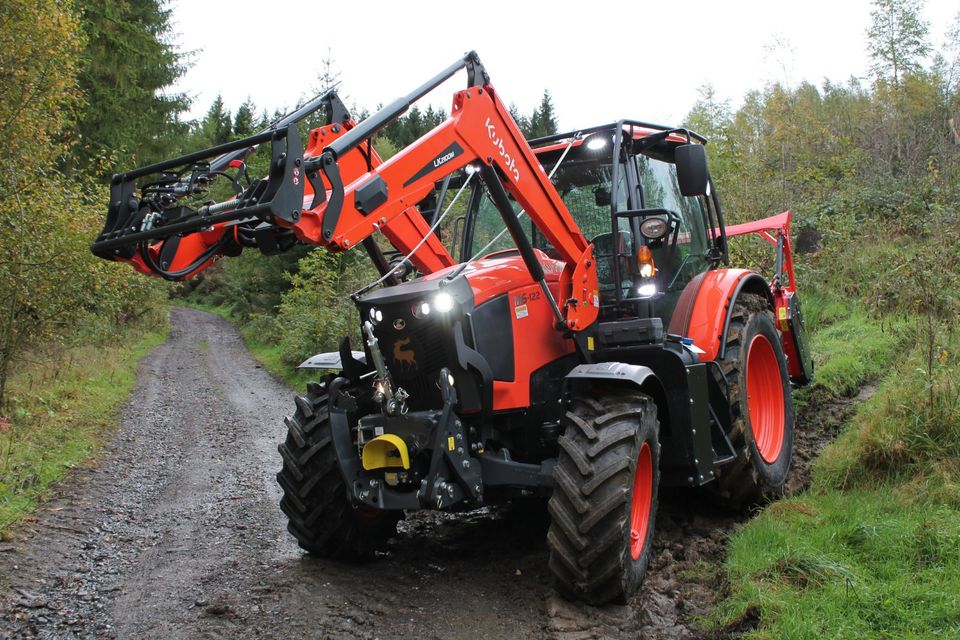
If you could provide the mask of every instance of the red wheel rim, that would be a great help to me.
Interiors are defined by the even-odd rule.
[[[751,341],[748,352],[746,381],[750,423],[757,449],[761,457],[766,463],[771,464],[777,460],[781,452],[784,440],[785,420],[784,396],[779,364],[772,345],[766,336],[758,334]]]
[[[638,458],[632,491],[630,529],[630,549],[633,560],[637,560],[641,555],[647,535],[652,501],[653,485],[653,468],[652,453],[648,442],[643,442]]]

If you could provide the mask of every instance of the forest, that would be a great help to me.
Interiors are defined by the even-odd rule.
[[[752,619],[758,637],[804,638],[829,632],[836,637],[947,636],[960,633],[960,331],[960,12],[944,32],[921,19],[922,0],[873,0],[870,29],[862,35],[872,64],[855,78],[757,86],[734,105],[705,84],[682,124],[707,137],[711,171],[730,224],[792,210],[796,263],[817,369],[816,384],[794,396],[801,415],[813,415],[817,407],[872,392],[837,429],[836,439],[814,463],[808,490],[773,504],[732,535],[723,566],[702,568],[704,580],[719,580],[728,594],[702,624],[708,629],[740,629]],[[0,323],[0,540],[14,523],[35,511],[69,469],[95,456],[133,382],[138,358],[164,338],[170,305],[191,305],[216,311],[236,324],[264,365],[296,384],[307,380],[292,369],[310,354],[335,349],[339,337],[357,330],[350,294],[374,275],[364,256],[299,247],[278,257],[253,253],[222,261],[193,281],[169,284],[95,258],[88,248],[103,222],[110,173],[251,135],[278,116],[249,100],[232,113],[218,96],[199,120],[187,120],[188,97],[169,90],[189,64],[172,40],[170,8],[155,0],[4,0],[0,5]],[[416,106],[378,135],[377,150],[386,158],[445,120],[447,113],[432,106]],[[548,86],[533,113],[511,112],[528,138],[558,132],[559,126]],[[731,246],[731,262],[769,272],[772,258],[763,243],[737,239]],[[332,52],[317,79],[318,87],[340,82]],[[379,105],[350,105],[358,121]]]

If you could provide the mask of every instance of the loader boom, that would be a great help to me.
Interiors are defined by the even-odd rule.
[[[268,179],[226,201],[179,213],[165,225],[149,226],[150,214],[142,215],[133,180],[186,165],[194,172],[188,185],[196,183],[195,174],[209,175],[211,170],[196,166],[203,152],[114,177],[110,215],[125,221],[110,220],[92,250],[103,257],[125,259],[142,272],[183,278],[193,276],[221,255],[242,246],[240,232],[245,227],[262,228],[260,244],[291,231],[299,242],[322,246],[332,251],[343,251],[364,244],[382,271],[383,262],[370,238],[379,230],[404,254],[421,245],[409,259],[426,274],[453,265],[453,260],[415,207],[432,193],[437,181],[471,164],[480,173],[520,251],[527,268],[550,302],[559,325],[575,330],[591,325],[598,315],[596,266],[591,248],[492,85],[476,54],[471,52],[426,83],[356,125],[332,122],[312,132],[305,153],[300,152],[299,136],[293,123],[209,151],[227,155],[270,140],[273,158]],[[454,94],[450,118],[383,163],[373,148],[371,139],[378,131],[405,112],[412,103],[464,68],[468,74],[468,87]],[[555,248],[565,263],[558,302],[545,282],[543,268],[516,221],[517,216],[506,194],[513,198]],[[130,253],[130,242],[139,242],[139,252]],[[174,251],[166,251],[168,241],[175,245]]]

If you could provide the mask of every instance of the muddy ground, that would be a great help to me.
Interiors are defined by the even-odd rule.
[[[274,476],[280,464],[276,448],[283,436],[282,417],[292,409],[292,392],[255,363],[234,328],[217,316],[179,307],[172,312],[170,338],[142,362],[138,385],[122,415],[122,423],[95,467],[77,470],[40,514],[15,528],[13,541],[0,543],[0,638],[515,638],[703,638],[695,623],[724,592],[719,566],[728,533],[745,518],[715,509],[691,492],[662,493],[654,553],[645,586],[629,605],[595,608],[569,603],[553,594],[547,564],[545,509],[535,505],[457,515],[418,513],[407,518],[385,556],[359,567],[305,556],[286,532]],[[797,491],[808,481],[807,463],[832,437],[853,403],[815,404],[800,416],[797,458],[789,489]]]

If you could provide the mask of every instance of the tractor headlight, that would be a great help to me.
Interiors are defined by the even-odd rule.
[[[657,288],[656,283],[652,282],[649,282],[639,285],[637,292],[640,298],[648,298],[654,296],[657,292]]]
[[[424,317],[429,315],[431,311],[431,306],[427,301],[422,301],[414,304],[412,309],[412,313],[416,319],[421,319]]]
[[[383,315],[381,310],[375,307],[371,307],[369,311],[369,316],[371,321],[375,324],[380,323],[383,319]]]
[[[660,217],[650,217],[641,222],[640,227],[640,232],[645,237],[654,240],[661,238],[669,232],[670,228],[668,221]]]
[[[433,298],[433,308],[440,313],[446,313],[452,310],[454,306],[454,300],[450,294],[444,292],[440,292]]]

